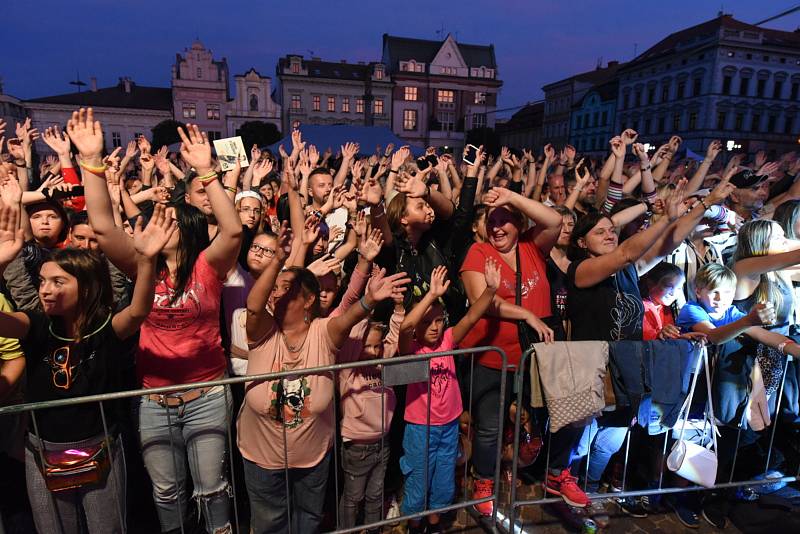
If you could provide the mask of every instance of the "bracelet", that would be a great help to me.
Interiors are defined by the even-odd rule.
[[[398,173],[398,171],[394,169],[390,169],[389,172],[389,174],[394,173]]]
[[[645,167],[640,167],[641,172],[645,172],[649,170],[651,170],[651,165],[649,164]]]
[[[359,303],[363,310],[367,312],[371,312],[372,308],[367,305],[365,301],[365,296],[363,296],[359,299]]]
[[[796,344],[796,342],[792,340],[788,339],[787,340],[780,343],[777,348],[780,353],[781,351],[781,354],[786,355],[785,348],[787,345],[792,344]]]
[[[26,165],[24,162],[22,164],[18,163],[16,161],[14,162],[15,166],[23,168],[27,166]]]
[[[77,162],[81,168],[88,172],[104,179],[105,179],[105,172],[108,167],[105,163],[100,167],[93,167],[86,164],[82,161]]]
[[[701,198],[699,201],[706,211],[710,209],[708,205],[703,201],[705,200]]]
[[[201,181],[206,180],[207,180],[213,177],[216,179],[217,175],[216,171],[212,170],[213,171],[210,171],[206,174],[201,176],[197,176],[194,178]]]
[[[237,189],[234,187],[228,186],[224,186],[224,190],[235,194],[237,193]]]

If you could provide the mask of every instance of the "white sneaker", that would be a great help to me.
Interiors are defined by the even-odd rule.
[[[400,517],[401,513],[400,512],[400,506],[395,496],[393,495],[387,512],[386,519],[392,519]]]

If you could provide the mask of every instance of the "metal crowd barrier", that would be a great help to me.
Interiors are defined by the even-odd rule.
[[[758,486],[779,483],[792,483],[800,480],[800,466],[795,476],[757,480],[734,481],[734,473],[738,457],[740,440],[745,425],[741,422],[738,426],[735,449],[727,482],[720,482],[709,488],[690,484],[684,487],[663,487],[664,477],[664,466],[667,455],[667,445],[671,431],[665,432],[660,467],[658,486],[652,489],[638,490],[626,490],[630,444],[630,427],[628,428],[624,443],[624,461],[621,492],[607,493],[590,493],[586,495],[592,500],[674,494],[679,493]],[[537,506],[563,502],[560,497],[548,497],[544,491],[542,498],[518,499],[519,441],[521,426],[521,410],[517,408],[514,428],[513,461],[512,459],[509,500],[499,503],[503,516],[496,526],[499,531],[511,534],[525,533],[523,522],[519,518],[519,508]],[[518,407],[531,400],[524,398],[524,381],[531,379],[526,364],[536,351],[533,346],[522,353],[518,367],[509,364],[509,370],[514,370],[514,391]],[[784,367],[776,401],[776,410],[769,429],[769,445],[764,471],[768,471],[783,398],[787,372],[793,356],[787,356]],[[583,474],[583,490],[587,489],[589,463],[591,450],[590,442],[585,460],[586,468]],[[546,448],[545,477],[550,464],[550,444],[548,439]],[[717,481],[725,478],[718,472]]]
[[[35,437],[39,437],[36,415],[37,410],[91,403],[99,403],[105,438],[111,437],[104,407],[104,402],[150,395],[175,393],[192,389],[237,384],[271,381],[281,378],[323,374],[330,374],[333,381],[333,428],[337,429],[339,416],[337,371],[356,367],[379,366],[383,383],[387,367],[430,360],[439,356],[470,357],[470,365],[468,399],[465,410],[472,405],[474,359],[476,355],[489,352],[498,353],[502,359],[500,398],[504,398],[507,368],[507,356],[502,349],[492,346],[481,347],[418,355],[404,356],[384,359],[364,360],[318,367],[246,376],[239,376],[204,382],[117,392],[36,403],[29,403],[0,407],[0,417],[26,413],[30,415],[30,424],[28,429]],[[499,500],[503,427],[501,423],[497,438],[497,452],[494,475],[494,491],[492,495],[479,499],[468,499],[467,471],[469,462],[464,463],[464,491],[459,501],[447,506],[383,520],[350,528],[340,528],[339,505],[341,498],[338,479],[340,456],[338,435],[334,436],[332,453],[334,462],[333,475],[328,481],[328,489],[333,484],[336,500],[336,530],[330,532],[341,534],[392,525],[405,520],[422,518],[435,513],[443,513],[467,508],[484,502],[493,501],[495,514],[490,521],[495,524]],[[233,511],[232,518],[234,532],[242,532],[240,509],[234,465],[234,461],[241,461],[240,455],[234,453],[231,431],[235,413],[227,420],[227,465],[230,481]],[[429,473],[430,403],[428,403],[428,420],[426,442],[426,461],[425,480]],[[114,512],[127,532],[127,527],[122,506],[118,503]],[[290,495],[286,495],[288,528],[292,529],[291,513],[292,507]],[[499,411],[499,421],[504,421],[504,406],[500,402]],[[179,509],[182,534],[184,531],[184,513]],[[382,498],[382,517],[386,519],[385,498]],[[287,466],[284,471],[287,488],[289,483],[289,471]],[[428,487],[426,483],[424,500],[428,504]],[[428,371],[428,392],[431,387],[431,373]],[[385,392],[382,396],[381,410],[384,410]],[[286,442],[286,426],[283,425],[284,445]],[[55,507],[51,496],[51,510],[55,514]],[[462,397],[466,384],[461,383]],[[225,387],[226,397],[232,393]],[[458,487],[454,498],[459,499]],[[171,408],[164,406],[168,414]],[[174,466],[177,461],[173,453]]]

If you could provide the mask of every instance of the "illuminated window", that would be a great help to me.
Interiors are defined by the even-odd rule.
[[[335,112],[336,110],[335,101],[335,97],[331,96],[330,96],[328,97],[327,98],[327,111],[330,112]]]
[[[357,98],[356,101],[356,113],[364,113],[364,102],[363,98]]]
[[[418,87],[404,87],[404,101],[417,101],[418,97]]]
[[[291,109],[296,110],[302,109],[301,108],[301,100],[300,95],[292,95],[291,98]]]
[[[403,130],[416,130],[417,126],[417,110],[411,109],[407,109],[403,111]]]
[[[196,104],[184,104],[182,110],[183,118],[192,119],[196,118]]]
[[[220,104],[207,104],[207,119],[212,120],[220,120]]]
[[[454,91],[450,90],[437,90],[437,103],[454,103]]]
[[[384,112],[384,103],[383,99],[377,98],[373,101],[373,114],[378,115],[382,115]]]
[[[350,111],[350,101],[349,97],[343,97],[342,100],[341,111],[347,113],[351,112]]]
[[[315,111],[320,111],[321,109],[321,97],[318,95],[313,95],[312,98],[312,110]]]
[[[474,101],[475,104],[485,104],[486,102],[486,93],[484,92],[475,92]]]

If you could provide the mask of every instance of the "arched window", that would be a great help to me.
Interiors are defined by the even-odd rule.
[[[249,101],[249,105],[250,111],[258,111],[258,98],[256,94],[251,94],[250,97]]]

